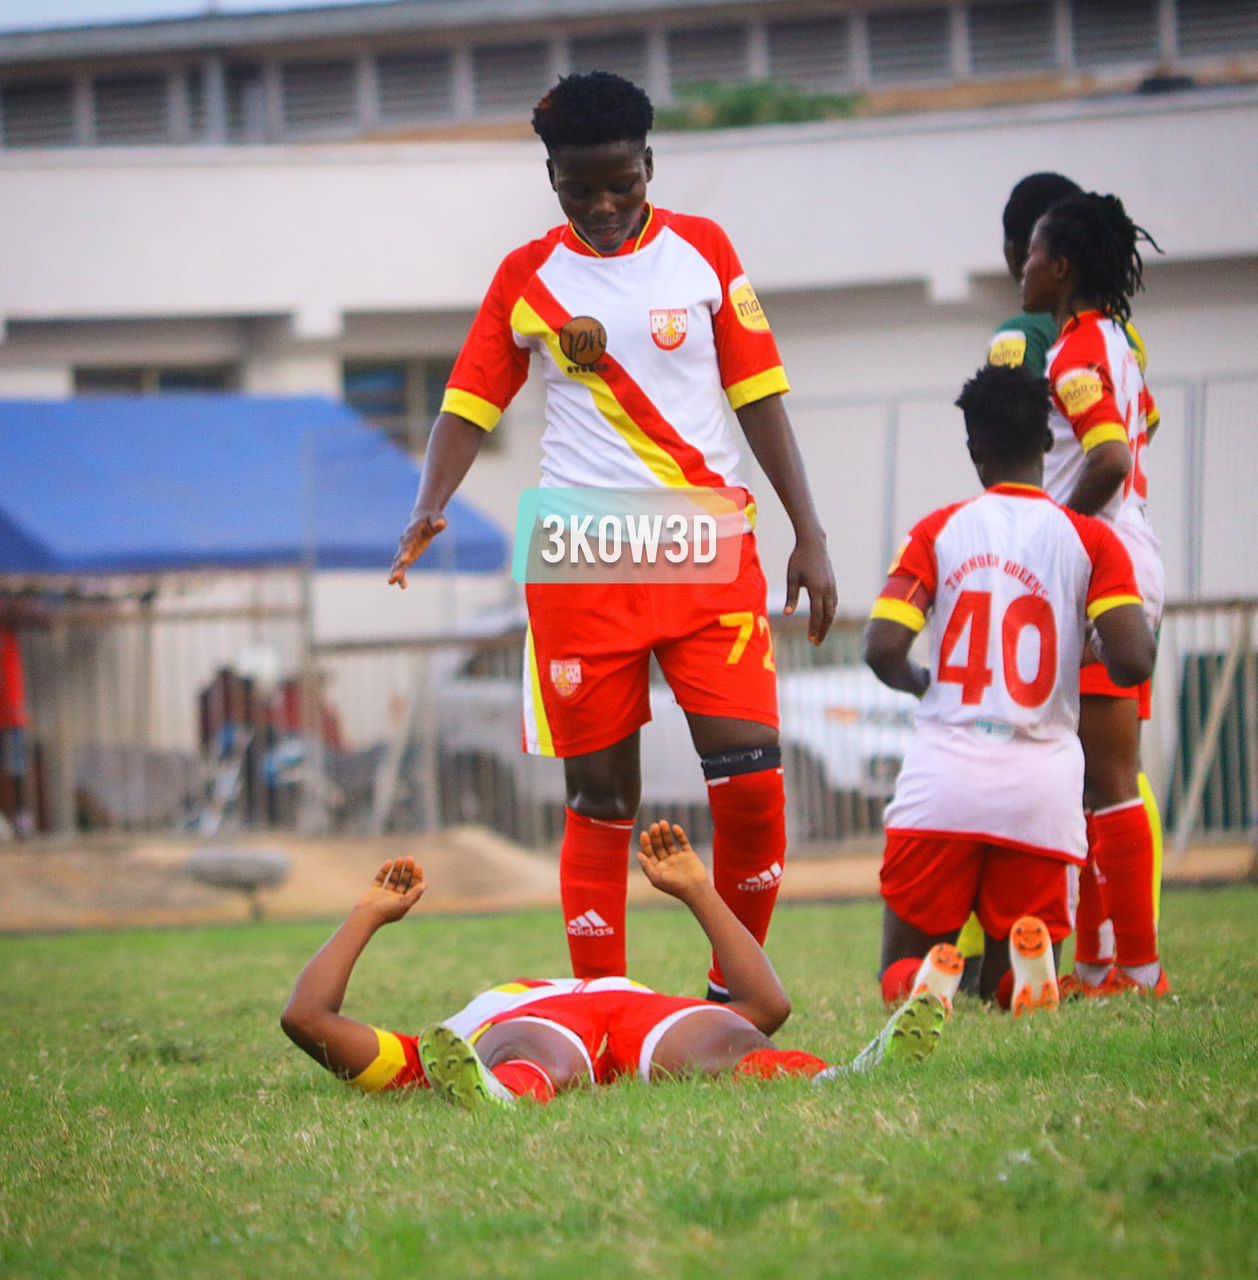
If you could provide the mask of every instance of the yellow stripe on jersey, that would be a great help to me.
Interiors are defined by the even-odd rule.
[[[407,1065],[402,1044],[396,1035],[372,1026],[378,1041],[378,1055],[366,1069],[347,1083],[365,1092],[378,1092],[386,1089]]]
[[[1128,444],[1128,435],[1126,430],[1122,425],[1115,423],[1106,423],[1094,427],[1086,432],[1081,441],[1082,447],[1085,453],[1089,452],[1103,444],[1113,441]]]
[[[1141,605],[1143,600],[1138,596],[1129,594],[1102,597],[1090,603],[1087,607],[1087,615],[1089,619],[1094,620],[1103,614],[1115,608],[1128,605]]]
[[[736,410],[774,394],[784,394],[790,391],[790,385],[783,367],[779,365],[737,382],[726,388],[726,394],[732,409]]]
[[[533,634],[531,624],[527,627],[526,640],[526,660],[529,679],[530,697],[536,728],[537,749],[542,756],[554,757],[556,753],[543,699]]]
[[[440,411],[452,413],[469,421],[487,431],[492,431],[498,424],[502,416],[502,410],[487,400],[473,393],[448,386],[444,393]]]
[[[625,410],[605,380],[594,371],[576,365],[562,352],[558,335],[522,297],[516,302],[511,315],[511,328],[524,338],[538,338],[544,342],[557,366],[569,379],[586,387],[590,392],[597,409],[659,481],[667,487],[686,488],[693,487],[675,458],[651,438]]]
[[[1146,421],[1147,426],[1151,429],[1155,428],[1160,424],[1161,418],[1161,412],[1155,405],[1153,409],[1147,416]]]
[[[879,598],[874,604],[870,615],[871,619],[883,619],[901,624],[916,632],[922,631],[926,624],[925,616],[921,609],[905,601],[895,600],[887,598]]]
[[[1133,323],[1129,319],[1124,326],[1126,335],[1136,357],[1138,366],[1143,377],[1147,371],[1148,357],[1147,348],[1141,335]]]

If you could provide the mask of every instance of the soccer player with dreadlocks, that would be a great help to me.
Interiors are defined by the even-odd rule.
[[[1053,445],[1045,472],[1048,494],[1073,510],[1112,523],[1132,558],[1146,615],[1156,629],[1164,597],[1164,575],[1158,543],[1149,520],[1145,451],[1159,416],[1127,334],[1132,295],[1143,286],[1140,243],[1157,244],[1129,216],[1117,196],[1085,193],[1057,201],[1036,222],[1021,279],[1023,309],[1052,316],[1059,338],[1047,354]],[[1088,811],[1090,861],[1081,876],[1076,967],[1065,986],[1067,994],[1107,995],[1134,992],[1165,996],[1171,989],[1157,950],[1156,839],[1140,788],[1140,721],[1150,715],[1150,685],[1128,690],[1114,684],[1093,651],[1081,674],[1080,736],[1085,748],[1085,805]],[[1113,951],[1110,955],[1102,925],[1112,921]]]
[[[737,445],[726,424],[727,405],[792,521],[797,541],[787,567],[787,613],[793,612],[802,587],[810,597],[810,639],[819,644],[831,625],[837,597],[825,539],[782,400],[788,383],[768,320],[728,237],[714,221],[655,208],[646,198],[655,165],[646,138],[654,108],[643,90],[616,75],[597,72],[565,77],[538,102],[532,125],[546,147],[548,178],[567,221],[507,256],[497,272],[450,379],[428,449],[418,498],[395,559],[391,580],[405,587],[406,571],[445,527],[444,508],[537,358],[546,386],[546,427],[542,443],[542,487],[588,489],[743,490]],[[707,782],[714,821],[715,888],[760,943],[767,934],[785,858],[786,832],[775,670],[763,575],[750,531],[737,537],[738,575],[729,583],[529,584],[524,707],[525,749],[564,759],[568,807],[561,856],[561,894],[575,976],[624,975],[629,839],[640,800],[639,730],[650,718],[648,663],[654,654],[684,711]],[[727,991],[716,957],[708,978],[713,999]]]

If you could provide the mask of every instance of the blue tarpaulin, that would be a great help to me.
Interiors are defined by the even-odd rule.
[[[419,472],[414,462],[349,409],[332,399],[185,394],[164,396],[43,401],[0,401],[0,574],[96,575],[302,566],[313,538],[317,568],[386,571],[415,495]],[[506,568],[510,547],[501,529],[467,502],[455,499],[448,506],[449,525],[415,569],[454,572],[492,572]]]

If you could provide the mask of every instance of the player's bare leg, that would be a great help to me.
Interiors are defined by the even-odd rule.
[[[939,945],[955,946],[958,934],[956,930],[936,935],[929,934],[899,917],[890,907],[884,906],[883,932],[880,971],[884,1000],[889,1005],[898,1005],[915,991],[917,973],[923,960]]]
[[[651,1058],[651,1080],[686,1075],[717,1075],[733,1071],[749,1054],[774,1048],[773,1041],[740,1016],[715,1005],[712,1009],[700,1009],[682,1019],[664,1033]]]
[[[703,768],[714,823],[713,880],[721,897],[762,946],[766,941],[784,870],[786,855],[785,793],[778,733],[772,726],[749,720],[687,713],[691,736]],[[725,979],[714,957],[709,974],[708,999],[724,999],[727,995]]]
[[[521,1095],[546,1100],[554,1094],[592,1083],[588,1063],[576,1046],[560,1031],[541,1022],[509,1022],[488,1029],[474,1047],[444,1024],[428,1028],[420,1036],[419,1049],[424,1071],[434,1090],[448,1102],[470,1109],[485,1105],[513,1106]]]

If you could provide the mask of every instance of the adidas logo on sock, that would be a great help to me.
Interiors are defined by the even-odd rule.
[[[738,884],[737,889],[742,892],[762,892],[777,888],[781,881],[783,874],[783,869],[780,863],[775,860],[768,869],[746,879]]]
[[[567,932],[570,936],[587,937],[613,936],[616,930],[611,926],[595,911],[591,909],[580,914],[567,922]]]

